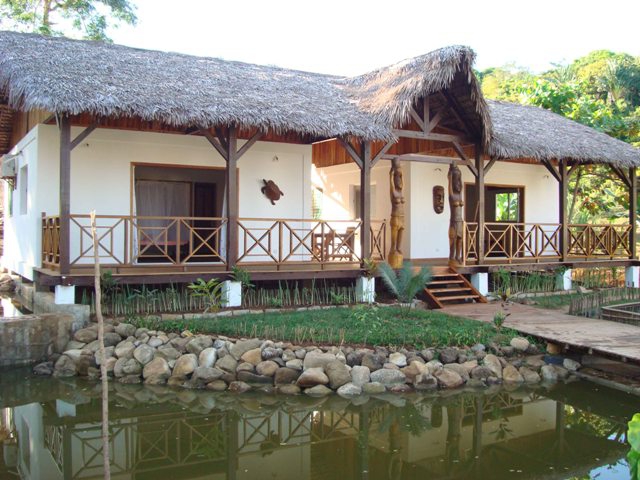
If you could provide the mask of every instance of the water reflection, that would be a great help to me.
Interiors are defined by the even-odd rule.
[[[175,391],[168,388],[112,385],[110,412],[112,465],[112,478],[229,479],[421,479],[580,478],[607,473],[599,478],[629,478],[629,471],[623,459],[628,451],[624,436],[626,423],[637,407],[637,397],[600,391],[588,384],[578,383],[547,390],[521,390],[510,392],[503,389],[441,396],[384,396],[349,401],[335,396],[321,399],[281,397],[262,394],[236,396],[195,391]],[[8,378],[0,373],[0,406],[6,406],[0,419],[4,453],[0,462],[0,478],[45,479],[80,479],[100,477],[102,470],[99,389],[96,385],[73,381]]]

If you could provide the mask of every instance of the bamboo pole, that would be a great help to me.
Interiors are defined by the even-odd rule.
[[[106,364],[106,358],[104,342],[104,323],[101,306],[101,292],[99,254],[99,243],[96,224],[96,218],[95,211],[91,211],[91,229],[93,242],[94,264],[95,306],[98,325],[98,331],[99,349],[101,361],[100,368],[101,376],[102,398],[102,433],[103,471],[105,480],[110,480],[109,426],[108,409],[108,382]]]

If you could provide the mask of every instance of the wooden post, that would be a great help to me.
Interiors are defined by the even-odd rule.
[[[482,151],[480,145],[475,145],[475,164],[477,172],[476,181],[478,217],[478,227],[476,236],[478,265],[484,264],[485,248],[484,234],[485,218],[485,175],[484,162],[482,158]]]
[[[637,257],[637,250],[636,246],[637,238],[636,228],[637,206],[637,176],[635,167],[631,167],[629,170],[629,178],[630,182],[629,193],[629,223],[631,228],[629,241],[630,241],[629,249],[631,253],[631,258],[634,259]]]
[[[371,191],[370,187],[371,179],[371,142],[362,142],[361,156],[362,164],[360,180],[361,232],[361,258],[363,261],[371,256],[371,238],[370,234],[371,224]]]
[[[561,229],[560,245],[561,259],[564,263],[567,260],[569,244],[568,234],[569,234],[568,226],[567,211],[568,183],[568,174],[566,160],[559,160],[559,217],[559,221]]]
[[[228,131],[228,135],[226,140],[227,154],[226,185],[227,217],[227,267],[230,271],[236,264],[238,256],[238,188],[237,165],[238,154],[237,149],[237,134],[235,125],[231,125]]]
[[[71,129],[70,120],[67,115],[62,115],[59,122],[60,136],[60,148],[59,171],[60,182],[59,199],[59,209],[60,223],[59,244],[60,256],[59,266],[61,275],[66,275],[70,273],[70,183],[71,137]]]

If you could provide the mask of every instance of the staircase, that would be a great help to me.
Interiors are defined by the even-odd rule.
[[[458,273],[453,269],[449,267],[434,267],[432,279],[424,290],[425,295],[425,299],[431,308],[438,309],[442,308],[447,305],[466,303],[470,302],[487,303],[486,298],[479,293],[464,276]]]

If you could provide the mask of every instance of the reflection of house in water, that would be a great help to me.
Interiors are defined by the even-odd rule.
[[[570,472],[585,472],[610,460],[614,462],[625,455],[626,446],[603,435],[581,433],[568,425],[566,404],[531,393],[507,393],[503,391],[490,395],[459,395],[448,398],[420,398],[414,403],[395,396],[391,400],[405,405],[396,407],[376,399],[357,407],[337,397],[313,403],[308,399],[299,400],[265,396],[243,398],[194,394],[188,409],[173,400],[162,403],[114,404],[110,407],[112,470],[113,479],[263,479],[350,478],[391,479],[427,478],[440,479],[504,478],[519,472],[519,478],[532,478],[555,471],[566,477]],[[100,410],[98,401],[75,405],[58,400],[13,408],[19,450],[15,456],[22,479],[74,479],[99,478],[102,472]]]

